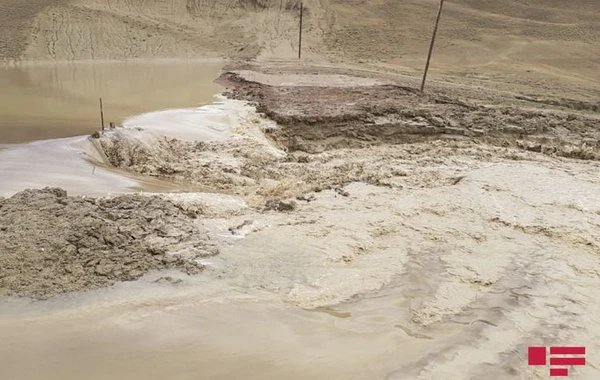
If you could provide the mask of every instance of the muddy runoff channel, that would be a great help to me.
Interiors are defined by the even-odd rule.
[[[569,369],[572,379],[594,379],[600,357],[600,304],[600,193],[597,154],[598,117],[565,107],[557,110],[509,104],[504,99],[472,95],[468,102],[450,94],[421,98],[407,88],[337,75],[297,75],[291,79],[263,73],[234,72],[222,77],[231,90],[226,104],[239,121],[226,136],[203,140],[167,137],[152,128],[119,128],[94,141],[98,161],[133,173],[181,183],[203,185],[206,193],[179,193],[83,199],[52,189],[21,193],[0,202],[3,297],[0,306],[0,365],[7,378],[38,379],[280,378],[303,379],[523,379],[547,377],[548,368],[526,366],[528,345],[586,345],[588,366]],[[57,215],[57,227],[43,221],[47,215]],[[140,212],[135,202],[147,202],[149,213]],[[135,252],[135,264],[129,261],[130,252]]]

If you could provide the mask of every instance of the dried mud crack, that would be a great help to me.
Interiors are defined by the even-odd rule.
[[[199,257],[213,255],[217,252],[205,232],[194,224],[195,215],[188,211],[184,212],[172,203],[154,196],[126,195],[109,198],[88,198],[67,196],[66,191],[56,188],[46,188],[42,190],[26,190],[0,202],[0,295],[32,297],[42,299],[64,292],[80,291],[109,286],[118,281],[136,280],[149,271],[170,268],[177,268],[189,274],[198,273],[203,267],[194,260]]]

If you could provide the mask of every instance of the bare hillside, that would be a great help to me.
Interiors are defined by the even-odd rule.
[[[28,40],[33,31],[32,27],[36,16],[48,6],[56,6],[61,5],[65,1],[55,0],[34,0],[30,1],[10,0],[4,0],[0,2],[0,60],[18,58],[23,54],[28,42]]]
[[[453,0],[446,1],[436,47],[433,73],[457,76],[465,79],[521,83],[551,92],[561,92],[557,87],[584,88],[597,87],[600,83],[600,50],[595,48],[600,40],[600,1],[586,0],[565,2],[556,0]],[[332,0],[331,5],[335,15],[335,22],[324,41],[334,56],[347,61],[368,61],[375,58],[384,66],[401,67],[412,73],[421,69],[439,2],[435,0],[388,1],[384,0]]]
[[[285,60],[296,59],[299,0],[33,0],[29,1],[5,0],[0,6],[0,59],[53,60],[70,60],[225,56],[244,59]],[[562,1],[558,0],[447,0],[445,7],[431,76],[475,83],[522,85],[560,96],[566,88],[573,96],[596,97],[600,86],[600,2],[593,0]],[[309,61],[367,65],[372,67],[414,74],[421,70],[439,0],[306,0],[304,58]]]

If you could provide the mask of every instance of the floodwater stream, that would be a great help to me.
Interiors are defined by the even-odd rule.
[[[219,270],[184,280],[185,286],[155,283],[156,273],[143,280],[85,294],[63,295],[49,301],[37,302],[20,299],[0,299],[0,378],[13,380],[116,379],[140,380],[163,379],[356,379],[379,378],[433,350],[432,337],[412,332],[408,327],[408,304],[394,292],[334,308],[303,309],[283,303],[272,293],[232,286],[219,278]],[[99,127],[98,97],[103,96],[106,122],[159,129],[178,128],[173,133],[194,133],[199,119],[210,120],[210,127],[202,130],[211,139],[227,130],[228,121],[214,96],[219,90],[213,81],[221,67],[221,63],[147,62],[37,65],[0,69],[0,83],[3,87],[0,100],[0,195],[9,195],[29,187],[62,186],[71,193],[93,195],[139,188],[144,180],[92,165],[81,154],[89,143],[87,136]],[[454,331],[439,327],[434,333],[448,335]],[[411,351],[398,350],[409,343]]]
[[[439,326],[431,330],[432,336],[413,333],[407,328],[408,298],[399,298],[398,289],[365,296],[363,300],[334,307],[306,310],[282,304],[266,294],[249,290],[246,294],[226,288],[218,279],[200,276],[184,289],[149,281],[119,285],[116,289],[93,292],[86,295],[65,296],[41,303],[18,301],[0,303],[0,335],[3,339],[0,354],[3,378],[28,380],[99,379],[155,380],[168,378],[181,380],[188,379],[377,379],[442,348],[446,339],[456,334],[455,326]]]

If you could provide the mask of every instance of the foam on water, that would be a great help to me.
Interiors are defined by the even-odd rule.
[[[85,195],[99,195],[133,190],[137,183],[116,173],[97,167],[83,157],[83,151],[93,149],[86,136],[69,138],[39,141],[24,144],[7,146],[0,153],[0,196],[10,196],[19,191],[30,188],[42,188],[48,186],[64,187],[70,194]]]
[[[175,109],[157,111],[143,114],[131,117],[125,120],[123,124],[125,128],[142,128],[146,130],[157,134],[188,141],[200,140],[204,141],[213,140],[225,140],[231,136],[232,126],[238,123],[238,119],[240,106],[239,102],[228,100],[222,97],[217,97],[217,102],[213,104],[197,108]]]

